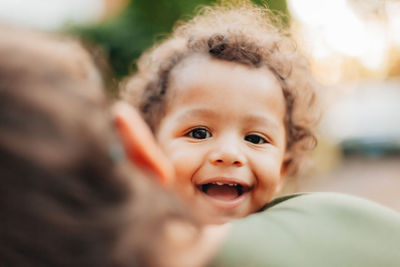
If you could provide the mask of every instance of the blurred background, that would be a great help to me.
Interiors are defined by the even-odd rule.
[[[319,144],[313,155],[313,162],[310,169],[297,179],[288,182],[285,192],[304,191],[332,191],[346,193],[370,199],[400,211],[400,0],[270,0],[265,3],[272,9],[284,15],[285,24],[297,41],[299,48],[308,55],[315,78],[321,85],[324,114],[319,127]],[[118,81],[135,70],[135,59],[146,49],[169,33],[177,20],[190,18],[196,12],[198,5],[212,4],[212,0],[9,0],[0,0],[0,23],[12,23],[40,30],[72,33],[82,39],[91,50],[109,79],[109,87],[113,90]],[[259,4],[263,1],[253,1]]]

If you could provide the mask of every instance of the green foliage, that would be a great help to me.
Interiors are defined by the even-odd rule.
[[[85,40],[95,44],[99,44],[104,50],[108,56],[113,70],[118,78],[125,76],[131,71],[135,69],[135,61],[145,49],[149,47],[156,41],[163,37],[163,35],[170,33],[175,22],[180,19],[187,19],[194,15],[196,8],[200,5],[205,5],[210,4],[216,0],[132,0],[123,12],[115,18],[97,25],[72,30]],[[270,8],[286,13],[286,4],[285,0],[270,0],[266,2]],[[260,0],[254,0],[258,4],[263,2]]]

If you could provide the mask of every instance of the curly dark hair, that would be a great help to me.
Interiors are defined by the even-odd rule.
[[[315,146],[316,142],[314,128],[319,118],[319,113],[316,96],[317,88],[310,72],[307,60],[301,55],[295,43],[281,25],[279,17],[271,12],[268,8],[257,6],[248,1],[224,1],[218,4],[201,9],[198,15],[188,22],[179,22],[170,37],[145,53],[138,61],[138,71],[123,84],[122,97],[126,99],[138,107],[152,130],[156,131],[165,111],[165,96],[168,92],[168,83],[171,70],[185,58],[198,54],[216,59],[234,62],[254,68],[268,68],[276,77],[280,83],[286,102],[286,114],[285,123],[287,134],[287,152],[290,153],[289,175],[296,175],[306,156]]]

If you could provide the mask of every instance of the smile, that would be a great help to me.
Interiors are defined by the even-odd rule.
[[[197,189],[202,192],[205,197],[216,205],[221,208],[227,208],[229,209],[237,207],[243,201],[245,196],[251,191],[251,187],[245,184],[234,181],[224,179],[211,181],[196,185]]]

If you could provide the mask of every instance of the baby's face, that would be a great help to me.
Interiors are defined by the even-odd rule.
[[[286,106],[282,90],[274,75],[266,68],[255,69],[235,63],[199,57],[187,59],[174,68],[171,75],[165,116],[162,120],[156,133],[156,137],[161,147],[174,165],[177,177],[175,188],[180,195],[198,210],[204,210],[206,216],[214,222],[220,223],[235,218],[243,217],[258,210],[271,200],[281,187],[286,141],[284,119]]]

